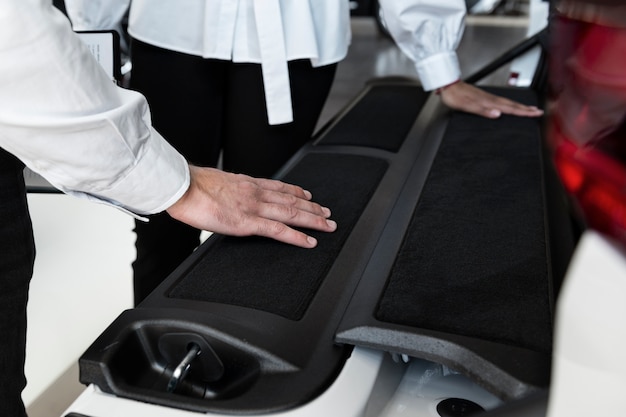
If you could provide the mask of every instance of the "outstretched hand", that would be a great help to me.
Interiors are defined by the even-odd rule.
[[[504,114],[528,117],[537,117],[543,114],[544,111],[534,106],[528,106],[487,92],[466,82],[460,81],[446,87],[441,90],[440,95],[444,104],[453,109],[475,114],[488,118],[497,118]]]
[[[300,227],[329,232],[336,230],[337,224],[329,219],[331,210],[311,201],[311,193],[297,186],[274,180],[255,178],[240,174],[234,174],[211,168],[201,168],[190,165],[191,181],[189,189],[178,201],[167,210],[170,216],[199,229],[235,236],[248,236],[255,235],[267,237],[286,243],[305,248],[314,248],[317,244],[316,239],[290,227]]]

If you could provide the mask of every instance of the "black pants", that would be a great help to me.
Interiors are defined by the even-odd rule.
[[[132,41],[132,58],[133,66],[130,87],[143,93],[148,99],[155,128],[194,165],[216,167],[221,153],[223,170],[261,177],[270,177],[305,143],[310,140],[333,81],[336,65],[313,68],[308,60],[292,61],[289,65],[294,121],[289,124],[270,126],[267,121],[267,114],[260,64],[238,64],[227,61],[207,59],[157,48],[138,41]],[[172,219],[166,214],[152,216],[149,223],[137,221],[135,226],[137,257],[133,264],[135,303],[139,303],[146,296],[198,246],[200,232]]]
[[[23,165],[14,157],[0,148],[0,416],[22,417],[26,415],[21,398],[21,393],[26,384],[24,369],[26,338],[26,309],[29,285],[32,276],[35,252],[31,221],[28,211],[23,174]]]

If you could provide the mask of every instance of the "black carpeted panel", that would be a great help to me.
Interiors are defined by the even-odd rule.
[[[242,238],[224,237],[207,251],[200,262],[171,290],[169,297],[222,303],[267,311],[295,321],[301,318],[362,212],[378,185],[388,166],[388,162],[377,158],[351,155],[314,153],[306,156],[282,180],[300,185],[312,192],[315,201],[332,209],[332,218],[338,222],[338,229],[333,233],[310,232],[320,242],[315,249],[303,249],[262,238]]]
[[[539,124],[537,120],[504,116],[500,120],[490,121],[472,115],[455,113],[452,117],[385,289],[378,307],[377,318],[382,321],[462,335],[548,352],[551,345],[551,317],[544,223],[544,206],[542,189]]]
[[[335,125],[331,131],[320,140],[319,144],[328,145],[345,145],[371,147],[396,152],[400,148],[426,100],[428,95],[420,86],[397,85],[373,86],[362,99]]]

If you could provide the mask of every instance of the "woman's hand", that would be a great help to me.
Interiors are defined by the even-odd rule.
[[[543,115],[543,110],[533,106],[528,106],[500,96],[494,95],[463,81],[459,81],[441,89],[439,93],[444,104],[453,109],[475,114],[488,118],[497,118],[504,114],[527,117],[537,117]]]
[[[172,217],[199,229],[235,236],[246,236],[255,235],[268,237],[286,243],[305,248],[314,248],[317,244],[316,239],[292,228],[291,226],[330,232],[336,230],[337,224],[329,218],[331,213],[329,209],[311,201],[311,193],[297,186],[274,180],[254,178],[245,175],[228,173],[217,169],[190,166],[191,180],[190,186],[186,193],[174,204],[167,211]]]

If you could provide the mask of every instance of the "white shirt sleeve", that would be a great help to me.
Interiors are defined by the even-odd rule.
[[[180,198],[189,187],[189,171],[187,163],[151,126],[149,110],[146,101],[140,94],[117,87],[111,81],[83,43],[73,32],[66,18],[46,0],[5,0],[0,11],[0,146],[20,158],[27,166],[64,192],[114,205],[137,214],[150,214],[165,210]]]
[[[446,85],[458,80],[461,74],[456,50],[463,34],[466,9],[464,0],[379,0],[383,13],[384,19],[390,33],[402,51],[415,62],[417,72],[424,89],[430,91]]]

